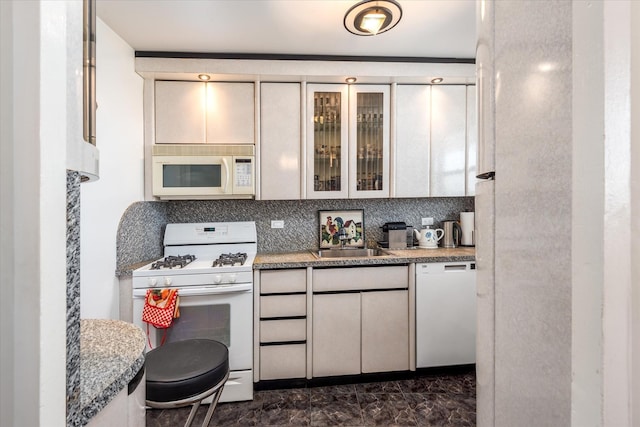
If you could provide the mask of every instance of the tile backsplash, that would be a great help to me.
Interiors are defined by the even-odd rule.
[[[136,263],[158,259],[163,255],[162,241],[164,233],[164,228],[167,223],[167,202],[137,202],[130,205],[123,214],[118,227],[116,241],[116,256],[117,272],[129,266]]]
[[[131,264],[160,257],[164,227],[168,223],[239,221],[256,221],[259,252],[280,252],[313,249],[319,246],[318,210],[364,209],[365,240],[370,248],[384,236],[381,228],[384,223],[398,221],[420,228],[422,217],[434,217],[434,227],[439,227],[444,220],[458,219],[461,211],[474,211],[474,197],[453,197],[444,198],[332,200],[271,201],[237,200],[146,202],[138,202],[129,207],[123,215],[118,232],[117,257],[119,270]],[[271,220],[284,220],[284,229],[271,229]]]

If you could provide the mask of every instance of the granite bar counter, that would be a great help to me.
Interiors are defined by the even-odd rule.
[[[129,383],[144,365],[146,338],[145,333],[138,327],[130,323],[118,320],[102,319],[82,319],[80,325],[80,413],[74,425],[84,426],[97,414],[108,405],[111,400],[121,391],[127,387]]]
[[[271,253],[259,253],[254,260],[253,268],[257,270],[314,267],[327,267],[365,265],[375,265],[436,262],[469,261],[475,261],[475,247],[459,247],[457,248],[444,248],[430,249],[414,248],[398,250],[384,250],[389,254],[380,256],[327,258],[320,258],[311,251],[306,251]]]

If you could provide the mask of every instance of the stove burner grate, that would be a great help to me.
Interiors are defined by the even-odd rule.
[[[243,265],[247,259],[247,254],[239,252],[237,253],[229,253],[221,254],[218,259],[213,261],[212,267],[225,266],[233,266],[237,264]]]
[[[188,255],[168,256],[161,260],[154,262],[149,269],[154,270],[165,268],[173,269],[171,268],[183,268],[197,258],[193,255]]]

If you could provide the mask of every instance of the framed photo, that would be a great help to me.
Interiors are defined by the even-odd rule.
[[[319,210],[319,234],[320,248],[337,248],[341,247],[341,241],[340,237],[342,234],[345,247],[361,248],[365,248],[364,223],[364,212],[361,208],[360,210],[349,210],[333,211]]]

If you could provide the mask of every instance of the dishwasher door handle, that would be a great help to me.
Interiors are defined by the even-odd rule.
[[[450,265],[445,265],[444,267],[444,271],[466,271],[467,269],[467,264],[452,264]]]

